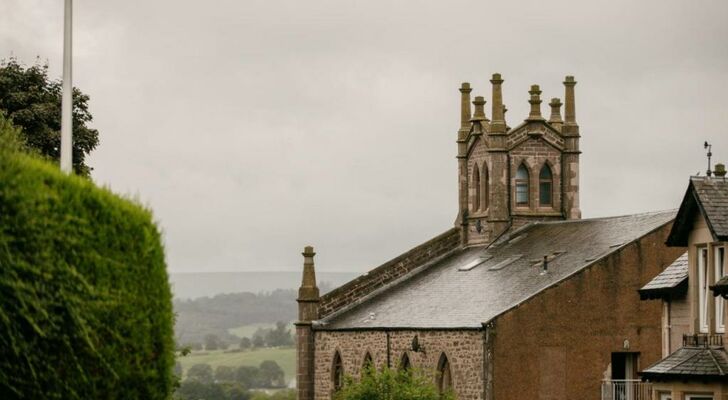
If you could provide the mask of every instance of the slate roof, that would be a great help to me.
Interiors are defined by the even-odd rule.
[[[653,380],[679,379],[683,378],[712,380],[714,379],[723,380],[728,379],[728,354],[723,347],[718,347],[695,346],[696,347],[683,347],[677,350],[667,357],[652,365],[640,373],[642,377]]]
[[[664,298],[678,295],[687,290],[688,274],[688,253],[686,252],[643,287],[639,291],[641,299],[649,299]]]
[[[725,178],[709,177],[691,177],[689,185],[677,215],[675,224],[667,240],[668,245],[675,246],[687,246],[687,234],[692,228],[694,213],[698,211],[703,215],[714,239],[718,241],[728,240],[728,182]]]
[[[483,323],[514,307],[540,292],[648,233],[672,221],[676,212],[668,211],[625,216],[553,222],[540,222],[529,224],[505,236],[492,245],[457,249],[429,265],[425,265],[367,296],[358,302],[331,315],[316,323],[316,329],[426,328],[481,328]],[[549,256],[548,273],[543,273],[543,255]]]

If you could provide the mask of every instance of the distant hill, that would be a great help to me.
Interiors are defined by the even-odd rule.
[[[258,272],[210,272],[188,273],[170,273],[170,279],[175,299],[192,299],[202,297],[211,297],[219,294],[248,292],[250,293],[271,292],[278,289],[297,289],[301,282],[301,271],[260,271]],[[337,272],[317,272],[317,279],[321,287],[332,289],[356,277],[357,273]]]

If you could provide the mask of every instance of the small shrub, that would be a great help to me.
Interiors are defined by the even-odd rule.
[[[455,400],[451,392],[440,393],[430,377],[419,371],[408,371],[385,368],[381,370],[372,369],[363,374],[359,380],[346,376],[343,387],[334,396],[334,400]]]

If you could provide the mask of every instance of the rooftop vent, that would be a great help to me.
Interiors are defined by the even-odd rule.
[[[489,256],[483,256],[475,259],[465,265],[458,268],[458,271],[469,271],[492,258],[492,256],[487,255]]]

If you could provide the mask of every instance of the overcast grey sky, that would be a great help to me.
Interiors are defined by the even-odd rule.
[[[100,145],[90,158],[94,180],[137,198],[152,208],[164,232],[170,272],[298,269],[304,244],[316,246],[318,270],[364,271],[451,227],[457,212],[455,141],[459,118],[459,83],[470,80],[476,94],[490,99],[489,76],[495,71],[503,74],[509,125],[515,126],[527,116],[529,84],[541,84],[544,98],[563,97],[562,78],[569,73],[577,76],[577,119],[582,129],[581,204],[585,218],[677,208],[690,175],[706,169],[703,140],[713,142],[714,159],[728,162],[728,1],[419,1],[131,0],[103,1],[75,0],[74,84],[91,96],[92,125],[100,131]],[[48,59],[53,77],[61,75],[63,0],[0,0],[0,59],[13,55],[26,64]]]

